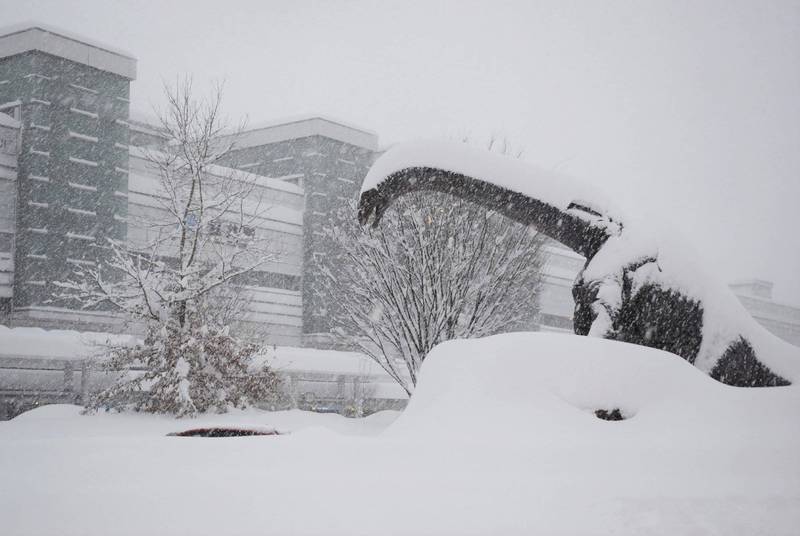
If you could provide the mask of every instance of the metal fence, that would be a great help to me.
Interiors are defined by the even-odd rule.
[[[121,372],[104,370],[89,360],[72,360],[32,356],[0,356],[0,420],[7,420],[25,411],[47,404],[85,404],[91,395],[110,385]],[[337,413],[349,416],[361,416],[385,409],[402,409],[406,403],[406,399],[394,392],[392,380],[382,376],[293,370],[279,372],[283,379],[281,396],[278,401],[265,401],[258,405],[267,409],[284,409],[295,408],[314,411]]]

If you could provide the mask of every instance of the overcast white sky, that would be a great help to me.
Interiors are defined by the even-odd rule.
[[[138,57],[139,78],[133,85],[134,108],[144,109],[159,101],[161,82],[189,72],[202,87],[217,78],[225,78],[227,109],[232,118],[245,115],[254,123],[297,114],[321,113],[377,131],[383,144],[419,137],[504,136],[524,150],[527,161],[592,181],[619,199],[619,204],[667,220],[686,236],[701,256],[726,279],[756,277],[776,281],[776,299],[800,305],[800,2],[776,1],[554,1],[478,2],[268,1],[0,0],[0,15],[9,24],[33,19],[70,30],[129,51]]]

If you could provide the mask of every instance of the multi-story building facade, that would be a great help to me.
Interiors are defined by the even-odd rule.
[[[304,189],[280,177],[267,177],[244,172],[221,166],[212,166],[209,170],[209,182],[217,182],[219,178],[235,177],[245,185],[252,199],[263,200],[263,203],[251,203],[243,210],[248,222],[241,229],[259,243],[259,252],[268,259],[236,282],[246,293],[244,316],[239,326],[258,338],[274,344],[299,344],[302,339],[302,295],[301,290],[303,238],[303,217]],[[158,223],[174,221],[165,211],[166,197],[151,161],[155,149],[151,147],[144,148],[131,145],[130,151],[128,192],[128,242],[136,247],[154,243],[163,226]],[[216,222],[218,235],[222,235],[239,226],[232,214]],[[236,253],[231,245],[219,244],[214,250],[229,255]],[[145,127],[131,122],[131,132],[135,134]],[[170,251],[164,251],[166,256],[170,256]]]
[[[120,239],[126,236],[127,200],[118,194],[127,190],[128,158],[128,129],[124,122],[129,116],[129,90],[136,73],[136,61],[129,55],[40,27],[14,29],[0,37],[0,101],[5,111],[21,123],[18,149],[13,229],[6,229],[4,243],[13,242],[13,294],[8,298],[17,318],[29,317],[32,322],[44,322],[61,307],[53,282],[65,277],[75,265],[95,263],[103,251],[106,238]]]
[[[125,238],[132,243],[147,242],[149,229],[140,222],[160,219],[156,172],[148,164],[148,153],[166,142],[158,127],[129,117],[129,88],[136,75],[136,60],[128,54],[52,29],[30,26],[0,33],[0,324],[102,330],[119,330],[119,320],[112,311],[80,311],[56,298],[53,282],[67,277],[74,266],[99,261],[107,238]],[[249,128],[237,137],[235,149],[212,173],[235,173],[256,185],[256,193],[266,201],[266,209],[254,219],[252,233],[273,245],[275,256],[241,282],[249,296],[244,324],[269,344],[330,346],[329,327],[336,308],[324,293],[322,265],[330,247],[323,229],[336,223],[336,213],[356,198],[362,180],[381,151],[376,133],[331,119],[313,116]],[[572,282],[585,260],[555,243],[547,247],[548,259],[540,295],[539,323],[530,329],[572,330]],[[774,303],[769,283],[754,281],[731,285],[747,309],[768,329],[795,344],[800,344],[800,308]]]
[[[159,219],[157,180],[143,148],[156,149],[166,140],[157,126],[130,118],[129,88],[136,75],[136,60],[130,55],[50,27],[33,26],[8,30],[0,36],[0,108],[14,147],[6,143],[0,181],[0,219],[0,293],[2,322],[13,325],[110,330],[120,329],[120,319],[111,311],[84,311],[58,299],[54,282],[66,280],[76,265],[96,263],[106,252],[107,237],[141,244],[148,240],[146,221]],[[244,179],[253,180],[266,205],[253,230],[274,247],[273,258],[241,282],[248,292],[247,327],[273,344],[299,344],[329,330],[319,283],[321,258],[324,253],[322,227],[329,224],[333,206],[355,198],[363,177],[377,154],[379,138],[372,132],[325,118],[308,117],[249,129],[237,137],[236,149],[216,172],[223,175],[234,171]]]
[[[327,298],[322,281],[322,265],[330,247],[323,228],[336,224],[336,218],[341,217],[339,209],[355,201],[362,181],[378,153],[378,136],[373,132],[322,117],[307,117],[252,128],[237,137],[235,148],[228,159],[228,164],[235,168],[288,181],[301,187],[304,192],[303,217],[303,241],[301,265],[302,318],[303,340],[309,344],[329,344],[330,323],[335,307]]]

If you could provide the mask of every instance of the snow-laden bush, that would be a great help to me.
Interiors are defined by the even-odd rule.
[[[418,371],[429,351],[443,341],[462,338],[476,338],[504,332],[534,329],[536,322],[542,267],[544,263],[544,237],[532,229],[503,218],[499,215],[442,193],[406,197],[385,214],[382,227],[357,226],[354,206],[346,207],[338,218],[339,223],[326,229],[326,236],[332,248],[323,259],[324,287],[328,304],[324,313],[330,316],[336,334],[370,357],[410,394],[416,384]]]
[[[257,345],[243,341],[231,335],[228,328],[210,314],[201,311],[188,314],[184,327],[170,320],[164,323],[149,322],[144,340],[133,346],[115,346],[111,348],[111,358],[101,366],[108,371],[124,371],[113,386],[91,397],[89,409],[110,408],[189,416],[210,411],[223,412],[232,407],[240,408],[274,399],[280,390],[280,380],[277,374],[264,364],[255,365],[253,361],[260,349]]]

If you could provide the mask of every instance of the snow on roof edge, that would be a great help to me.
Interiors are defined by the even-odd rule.
[[[436,139],[421,139],[394,144],[375,161],[364,180],[360,192],[363,193],[377,186],[393,174],[409,168],[427,167],[443,169],[477,179],[533,197],[562,210],[566,210],[569,204],[574,202],[585,204],[619,220],[622,212],[615,203],[591,184],[575,177],[539,167],[526,161],[475,147],[459,141]]]
[[[301,187],[276,178],[259,175],[236,168],[214,164],[207,167],[209,173],[216,173],[223,175],[228,171],[235,173],[237,176],[257,182],[264,182],[264,186],[278,190],[301,195],[304,193],[304,189]],[[129,152],[130,156],[147,160],[148,154],[164,154],[159,151],[147,148],[133,146],[129,146]]]
[[[332,123],[364,133],[371,135],[378,139],[377,131],[361,127],[355,124],[322,114],[306,113],[283,117],[256,123],[251,125],[247,125],[244,132],[247,132],[272,128],[289,124],[296,123],[318,119]]]
[[[377,133],[342,121],[317,114],[311,114],[278,119],[265,124],[264,123],[248,126],[241,132],[230,134],[226,137],[237,136],[237,148],[241,149],[245,148],[271,144],[277,142],[305,138],[315,136],[320,136],[329,138],[374,152],[379,149],[379,139]]]
[[[30,30],[37,29],[95,48],[133,60],[139,60],[136,56],[129,52],[86,37],[80,34],[49,24],[44,23],[37,21],[30,20],[18,23],[0,27],[0,38],[8,37],[12,35]]]

